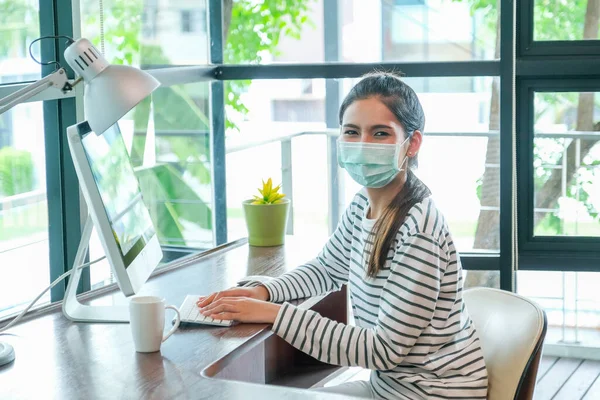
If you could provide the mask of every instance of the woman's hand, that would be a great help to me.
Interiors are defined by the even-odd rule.
[[[269,294],[267,290],[264,286],[259,286],[255,287],[237,287],[214,293],[210,295],[204,297],[200,297],[197,302],[197,305],[201,308],[205,307],[218,300],[222,298],[231,297],[244,297],[258,300],[265,301],[269,300]]]
[[[252,323],[274,323],[280,309],[281,305],[268,302],[247,297],[222,297],[213,301],[207,306],[201,309],[201,313],[206,316],[210,317],[214,319],[229,320]]]

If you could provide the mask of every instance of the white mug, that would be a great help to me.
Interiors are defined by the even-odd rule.
[[[180,322],[180,313],[178,309],[171,305],[166,305],[163,298],[155,296],[138,296],[131,298],[129,305],[131,330],[136,351],[144,353],[160,351],[161,344],[171,336],[179,326]],[[176,320],[173,327],[167,334],[163,336],[165,320],[165,309],[173,309],[176,313]]]

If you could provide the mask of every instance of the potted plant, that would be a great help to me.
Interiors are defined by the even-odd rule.
[[[285,198],[285,194],[279,192],[281,184],[273,188],[271,178],[265,183],[263,179],[263,188],[259,189],[260,196],[256,195],[254,199],[243,201],[243,207],[248,233],[248,241],[251,246],[275,246],[284,244],[287,221],[290,205],[290,200]]]

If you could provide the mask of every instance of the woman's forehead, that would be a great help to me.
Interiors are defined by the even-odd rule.
[[[376,98],[367,98],[369,99],[358,100],[352,103],[345,111],[343,117],[343,124],[349,123],[361,126],[382,125],[388,125],[401,126],[401,123],[385,104]]]

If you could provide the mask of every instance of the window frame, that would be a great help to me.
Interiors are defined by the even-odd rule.
[[[519,136],[518,151],[519,169],[520,175],[518,187],[519,209],[519,242],[520,254],[524,262],[523,269],[531,269],[581,271],[600,271],[600,258],[597,250],[600,243],[600,237],[568,236],[535,236],[532,222],[534,217],[534,158],[533,154],[535,134],[534,129],[534,98],[536,92],[592,92],[600,91],[600,74],[597,78],[535,79],[521,79],[519,83],[519,96],[521,100],[517,114],[519,132],[526,133]],[[574,262],[565,267],[565,261],[564,257],[575,258]]]
[[[46,156],[46,184],[48,208],[48,231],[50,266],[50,282],[72,268],[81,235],[80,202],[79,185],[65,134],[66,128],[76,122],[76,99],[73,97],[46,99],[43,104]],[[58,0],[47,1],[39,0],[40,36],[49,35],[64,35],[73,36],[73,5],[69,2]],[[41,43],[41,61],[61,60],[66,44],[59,40],[46,40]],[[51,302],[62,300],[66,290],[67,282],[63,281],[51,289]],[[79,293],[90,290],[90,276],[89,269],[84,269],[78,289]],[[42,76],[46,76],[54,71],[54,66],[42,66]],[[70,79],[74,77],[74,73],[66,63],[62,63]]]
[[[534,40],[535,23],[534,19],[535,7],[535,0],[520,0],[515,2],[517,3],[518,27],[519,30],[517,52],[519,58],[543,56],[600,56],[600,40],[576,40],[572,41],[564,40],[558,40],[542,41]]]
[[[518,1],[516,6],[518,23],[516,33],[519,38],[517,45],[516,71],[516,89],[517,99],[516,122],[518,128],[517,153],[519,168],[517,172],[518,219],[516,228],[518,232],[518,256],[519,268],[523,270],[550,271],[600,271],[600,255],[597,250],[600,238],[590,237],[568,237],[534,236],[533,220],[534,210],[534,169],[533,164],[534,122],[534,92],[583,92],[600,91],[600,73],[597,67],[600,60],[600,40],[552,41],[533,41],[534,29],[534,12],[535,0]]]

